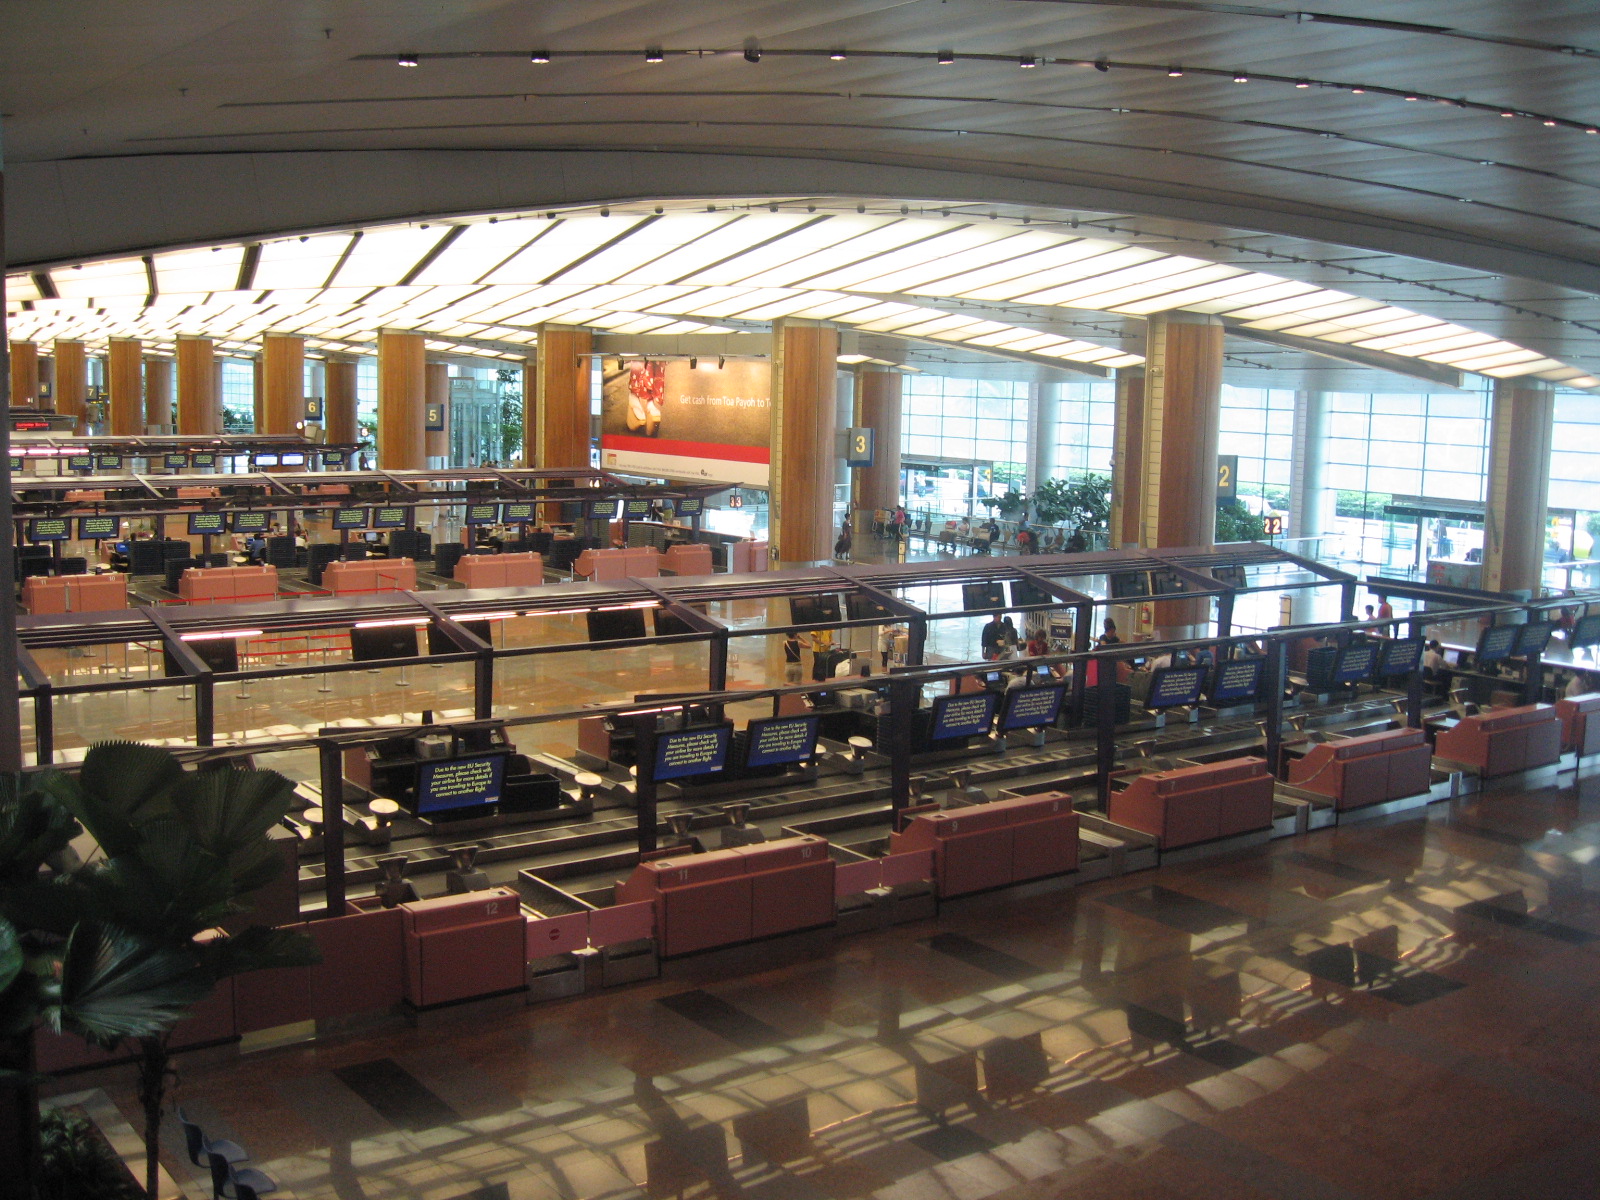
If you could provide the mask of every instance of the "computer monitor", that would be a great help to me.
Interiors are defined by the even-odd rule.
[[[1485,628],[1481,633],[1475,654],[1475,661],[1479,666],[1509,657],[1515,648],[1520,628],[1514,625],[1497,625]]]
[[[1570,647],[1590,646],[1600,644],[1600,612],[1578,617],[1568,637],[1568,642]]]
[[[204,467],[209,468],[214,467],[216,462],[216,454],[212,452],[195,452],[190,455],[191,466],[198,468]]]
[[[201,638],[183,643],[214,673],[230,673],[239,671],[238,641],[231,637]],[[186,674],[172,654],[170,648],[163,644],[163,668],[165,677],[178,677]]]
[[[94,455],[83,454],[85,455],[70,455],[67,459],[67,468],[71,471],[86,473],[94,471]]]
[[[530,502],[514,502],[503,505],[503,520],[507,523],[523,523],[533,521],[535,517],[535,505]]]
[[[64,517],[54,517],[50,518],[34,518],[27,522],[28,540],[32,542],[57,542],[66,540],[70,537],[69,519]]]
[[[465,506],[464,523],[469,526],[491,525],[497,523],[499,512],[498,505],[478,503]]]
[[[123,463],[122,455],[107,454],[103,454],[95,456],[95,466],[97,470],[121,470]]]
[[[700,496],[693,498],[683,498],[674,502],[674,509],[675,515],[681,517],[698,515],[702,513],[704,501]]]
[[[366,528],[369,520],[370,510],[363,508],[339,508],[332,511],[332,528],[336,530],[362,530]]]
[[[270,522],[270,513],[263,511],[249,511],[232,513],[231,525],[234,533],[263,533],[268,529]]]
[[[624,514],[631,519],[636,519],[648,517],[650,513],[651,501],[647,498],[627,498],[625,505]]]
[[[1148,572],[1138,571],[1112,572],[1109,577],[1110,595],[1112,599],[1120,599],[1145,596],[1151,594],[1149,583]]]
[[[986,734],[992,726],[1000,694],[990,691],[935,698],[932,707],[932,721],[930,729],[930,740],[935,741]]]
[[[663,608],[657,608],[653,610],[653,623],[656,636],[662,636],[688,634],[696,632],[694,628],[686,621]]]
[[[1032,580],[1020,579],[1009,582],[1011,607],[1020,608],[1032,605],[1057,604],[1061,603]]]
[[[1386,678],[1409,674],[1419,668],[1425,643],[1419,638],[1386,640],[1380,644],[1375,677]]]
[[[219,512],[193,512],[188,515],[188,535],[193,536],[216,535],[227,532],[226,514]]]
[[[1150,575],[1152,590],[1156,595],[1167,595],[1185,592],[1186,588],[1184,580],[1176,572],[1169,570],[1153,570]]]
[[[588,515],[592,519],[612,520],[616,518],[620,510],[620,501],[614,498],[590,502]]]
[[[997,581],[991,582],[970,583],[962,585],[963,611],[975,612],[1005,609],[1007,602],[1003,584]]]
[[[718,772],[725,768],[728,747],[732,732],[732,724],[725,723],[680,730],[657,732],[653,776],[657,782]]]
[[[1066,688],[1065,684],[1050,685],[1014,689],[1006,694],[1000,726],[1003,731],[1037,728],[1053,725],[1058,718],[1064,701]]]
[[[406,524],[407,509],[403,507],[392,507],[379,507],[372,510],[372,527],[376,529],[383,529],[404,528]]]
[[[358,662],[417,657],[418,652],[416,631],[418,626],[405,624],[362,627],[353,627],[350,632],[352,660]]]
[[[835,593],[804,596],[793,596],[789,598],[792,624],[799,625],[839,623],[842,619],[839,598]]]
[[[644,610],[639,608],[628,608],[603,611],[591,611],[585,614],[589,640],[598,642],[631,639],[641,639],[647,636],[645,627]]]
[[[1152,670],[1149,691],[1144,703],[1146,709],[1153,710],[1196,704],[1199,700],[1206,673],[1205,668],[1191,667],[1165,667]]]
[[[449,759],[423,760],[418,764],[416,790],[416,813],[420,815],[493,805],[499,802],[503,786],[507,755],[502,752]]]
[[[427,652],[430,656],[465,652],[452,639],[435,625],[431,623],[426,627]],[[493,645],[491,622],[471,619],[458,619],[457,623],[487,644]]]
[[[1210,695],[1211,704],[1218,706],[1236,704],[1252,701],[1257,696],[1264,667],[1264,660],[1257,657],[1223,662],[1216,667]]]
[[[859,593],[850,593],[845,596],[845,605],[848,616],[851,620],[875,620],[887,622],[899,619],[889,608],[872,597]]]
[[[293,466],[303,466],[306,462],[306,454],[303,452],[285,452],[279,455],[279,461],[278,465],[286,467]]]
[[[188,467],[188,455],[180,453],[172,453],[164,455],[163,461],[165,468],[173,470],[182,469]]]
[[[78,518],[77,525],[77,536],[79,540],[113,540],[118,537],[120,529],[120,520],[117,516],[98,515]]]
[[[1351,684],[1366,680],[1371,677],[1377,662],[1379,646],[1374,642],[1353,642],[1344,648],[1337,658],[1332,673],[1332,681],[1336,684]]]
[[[325,450],[320,452],[322,467],[333,467],[342,466],[346,463],[348,455],[343,451]]]
[[[1554,632],[1554,623],[1546,621],[1531,621],[1516,627],[1519,633],[1513,653],[1518,656],[1527,657],[1543,654]]]
[[[276,453],[257,453],[250,456],[250,464],[252,468],[269,467],[276,467],[280,465],[280,455]]]
[[[752,720],[748,727],[746,767],[768,767],[809,761],[814,756],[819,732],[820,716],[811,715]]]
[[[1245,568],[1239,565],[1224,565],[1211,568],[1212,575],[1218,582],[1233,588],[1246,588],[1248,584]]]

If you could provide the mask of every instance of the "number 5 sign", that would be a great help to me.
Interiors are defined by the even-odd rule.
[[[1237,477],[1238,455],[1218,455],[1217,500],[1228,500],[1237,498]]]

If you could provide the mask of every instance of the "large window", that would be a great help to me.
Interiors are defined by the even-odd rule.
[[[1222,388],[1218,448],[1221,455],[1238,455],[1237,495],[1252,512],[1285,511],[1289,508],[1289,489],[1293,439],[1295,392],[1279,388],[1239,387],[1224,384]]]
[[[903,491],[909,507],[953,514],[986,513],[986,508],[972,508],[976,500],[1023,485],[1028,455],[1029,419],[1029,389],[1027,383],[917,375],[904,379],[902,398],[902,454],[905,465]]]
[[[1111,472],[1115,429],[1116,385],[1112,380],[1075,382],[1057,385],[1057,423],[1055,460],[1043,474],[1048,477],[1073,477],[1088,473],[1110,476]]]
[[[224,432],[233,433],[255,433],[254,390],[254,364],[251,360],[223,359],[221,365],[221,402]]]

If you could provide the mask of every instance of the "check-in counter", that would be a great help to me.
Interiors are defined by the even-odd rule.
[[[637,865],[630,877],[617,885],[618,904],[654,903],[655,934],[664,957],[685,954],[832,923],[834,916],[834,864],[821,837],[802,836],[753,845],[654,860]]]
[[[278,573],[275,566],[261,565],[223,567],[189,568],[179,577],[178,594],[183,601],[192,604],[233,603],[276,599],[278,592]]]
[[[323,586],[335,594],[356,594],[415,590],[417,583],[415,561],[409,558],[390,558],[379,560],[336,561],[328,564],[323,573]]]
[[[1289,784],[1332,799],[1337,810],[1351,809],[1425,793],[1431,785],[1431,750],[1422,729],[1397,729],[1357,737],[1337,739],[1312,746],[1306,754],[1290,763]]]
[[[544,585],[543,561],[541,555],[533,553],[503,553],[495,555],[472,555],[463,557],[456,565],[453,578],[467,588],[532,587]]]
[[[1463,717],[1454,726],[1438,730],[1434,753],[1444,759],[1473,767],[1485,778],[1493,778],[1556,762],[1560,757],[1562,728],[1557,709],[1546,704],[1492,710]]]
[[[731,573],[748,573],[768,570],[770,565],[768,551],[768,543],[764,541],[738,541],[731,543],[729,560]]]
[[[891,855],[925,851],[932,852],[934,878],[940,898],[946,898],[1075,870],[1079,860],[1078,817],[1067,794],[1056,792],[918,814],[900,831],[890,835]]]
[[[425,1008],[523,989],[525,985],[526,943],[525,921],[516,892],[504,887],[465,894],[439,897],[401,905],[406,973],[403,997],[416,1008]]]
[[[1125,781],[1126,786],[1111,794],[1107,816],[1115,823],[1151,835],[1166,850],[1271,828],[1274,782],[1263,758],[1245,757],[1151,773],[1113,776],[1114,783]]]
[[[712,551],[709,545],[680,543],[668,546],[663,555],[661,565],[664,571],[675,576],[689,576],[710,575],[714,570]]]
[[[1600,752],[1600,692],[1561,699],[1555,704],[1562,728],[1562,750],[1576,753],[1580,757]]]
[[[23,582],[23,606],[30,614],[87,612],[120,610],[128,608],[127,578],[120,574],[101,575],[29,576]]]

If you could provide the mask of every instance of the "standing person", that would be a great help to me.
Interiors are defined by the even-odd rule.
[[[908,514],[904,506],[898,506],[895,510],[893,519],[895,540],[899,542],[905,542],[907,535]]]
[[[1379,604],[1377,608],[1377,616],[1380,621],[1385,621],[1392,620],[1394,616],[1394,612],[1393,607],[1386,596],[1381,596]]]
[[[1018,631],[1010,614],[1005,614],[1002,618],[1003,640],[1004,655],[1008,657],[1014,656],[1019,642]]]
[[[994,661],[1001,657],[1004,640],[1004,626],[999,613],[995,613],[982,628],[980,635],[980,641],[982,656],[985,661]]]
[[[783,649],[785,663],[785,679],[787,683],[794,684],[802,682],[802,649],[812,646],[809,636],[792,630],[784,638]]]
[[[1023,554],[1031,554],[1035,552],[1034,540],[1033,535],[1025,525],[1019,525],[1016,540],[1019,552]]]
[[[897,639],[904,631],[904,626],[896,624],[883,627],[880,639],[880,656],[881,666],[884,671],[888,670]]]
[[[843,527],[834,547],[833,553],[835,558],[849,560],[852,549],[852,535],[848,522]]]

